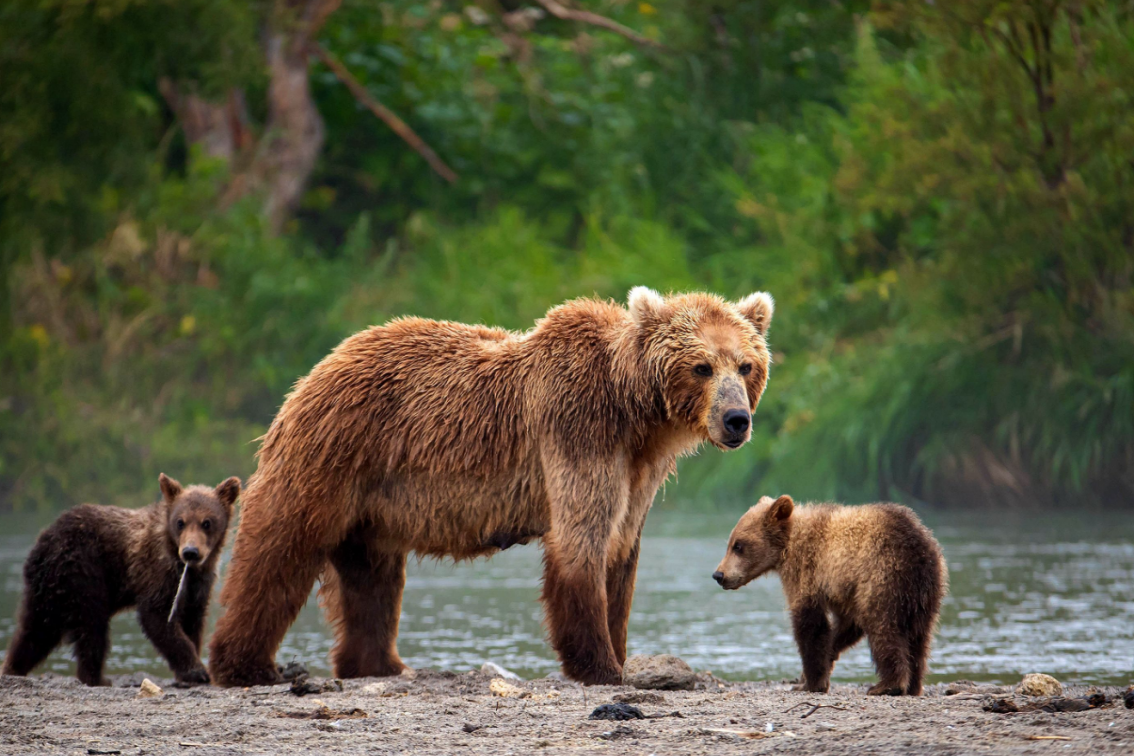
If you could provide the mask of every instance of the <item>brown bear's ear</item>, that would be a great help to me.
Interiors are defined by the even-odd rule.
[[[736,304],[741,315],[752,323],[758,332],[762,335],[766,334],[774,312],[774,301],[771,295],[765,292],[755,292],[742,299]]]
[[[159,485],[164,498],[169,502],[173,502],[182,492],[182,487],[179,482],[169,477],[162,472],[159,476]]]
[[[628,308],[633,319],[640,326],[666,319],[669,314],[669,308],[662,296],[655,291],[645,286],[638,286],[630,290],[628,297]]]
[[[769,519],[780,521],[785,521],[792,515],[794,507],[794,503],[791,497],[787,495],[782,495],[772,504],[768,512]]]
[[[217,486],[215,490],[215,494],[224,507],[230,512],[235,501],[240,494],[241,486],[241,482],[239,478],[234,476],[227,479]]]

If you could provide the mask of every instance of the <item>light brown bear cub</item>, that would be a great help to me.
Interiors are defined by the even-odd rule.
[[[880,680],[868,692],[872,695],[920,695],[933,632],[947,585],[947,569],[939,546],[931,533],[908,508],[891,503],[852,507],[823,504],[796,507],[789,495],[775,499],[765,496],[741,518],[729,538],[728,551],[712,577],[725,589],[735,590],[769,571],[779,572],[803,665],[802,690],[827,693],[832,670],[839,655],[866,635]]]

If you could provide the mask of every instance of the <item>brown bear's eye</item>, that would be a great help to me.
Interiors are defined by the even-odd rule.
[[[177,530],[179,531],[183,530],[185,524],[183,519],[178,519],[176,523]]]
[[[739,555],[743,553],[744,549],[743,544],[738,542],[733,545],[732,551]]]
[[[739,371],[740,375],[745,376],[749,375],[752,370],[752,366],[750,363],[746,363],[739,366]]]
[[[695,374],[702,377],[711,377],[713,373],[712,367],[709,364],[704,363],[694,366],[694,372]]]
[[[202,522],[201,526],[204,531],[208,532],[211,527],[211,521],[207,519]]]

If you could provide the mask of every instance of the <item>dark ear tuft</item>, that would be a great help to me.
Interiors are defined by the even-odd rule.
[[[737,303],[737,307],[741,315],[751,322],[759,333],[763,335],[767,333],[774,311],[774,301],[771,295],[765,292],[756,292],[749,295]]]
[[[172,502],[182,493],[182,485],[177,481],[169,477],[162,472],[159,476],[159,483],[162,494],[166,501]]]
[[[768,514],[769,518],[779,521],[785,521],[792,515],[794,507],[794,503],[791,497],[787,495],[782,495],[776,499],[770,508]]]
[[[230,512],[235,501],[239,495],[241,490],[241,482],[239,478],[234,476],[227,479],[217,486],[215,490],[215,494],[224,507]]]

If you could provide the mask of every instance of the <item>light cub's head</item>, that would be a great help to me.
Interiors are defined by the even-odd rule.
[[[752,580],[779,566],[789,540],[794,503],[790,496],[784,495],[776,499],[765,496],[742,516],[730,535],[726,555],[713,574],[713,578],[724,588],[730,590],[738,589]]]
[[[171,542],[175,546],[178,557],[187,566],[194,567],[205,563],[222,549],[235,502],[240,492],[241,480],[236,477],[229,478],[213,489],[206,486],[191,486],[184,489],[180,483],[162,473],[159,477],[165,523]]]
[[[664,296],[646,287],[637,287],[629,293],[628,308],[639,330],[647,362],[660,389],[668,417],[690,429],[702,439],[724,450],[737,449],[751,437],[751,417],[766,386],[770,357],[765,338],[774,310],[773,297],[760,291],[733,303],[713,295],[698,293]]]

